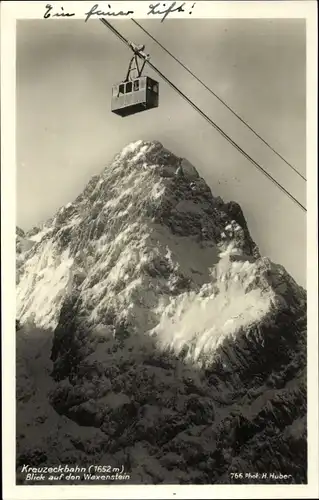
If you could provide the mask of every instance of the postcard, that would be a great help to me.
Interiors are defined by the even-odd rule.
[[[318,332],[317,171],[317,18],[315,1],[85,2],[21,2],[1,3],[1,138],[3,438],[4,499],[223,498],[315,498],[318,494]]]

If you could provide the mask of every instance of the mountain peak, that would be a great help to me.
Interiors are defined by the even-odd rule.
[[[259,443],[270,442],[273,449],[290,446],[292,451],[279,454],[276,469],[304,480],[305,451],[296,452],[305,435],[306,294],[282,267],[261,256],[250,236],[243,212],[238,204],[214,196],[204,180],[190,163],[166,150],[159,142],[138,141],[125,147],[100,174],[93,177],[80,195],[27,237],[32,246],[18,256],[17,315],[22,331],[42,332],[44,346],[48,336],[52,341],[50,383],[50,403],[56,411],[81,425],[99,429],[93,445],[91,438],[74,450],[78,438],[71,437],[66,451],[45,436],[51,463],[64,462],[80,463],[84,456],[92,464],[92,449],[96,450],[96,463],[111,463],[114,457],[121,464],[129,464],[133,481],[190,482],[189,470],[195,468],[194,482],[224,482],[235,462],[236,472],[273,470],[273,457]],[[32,446],[25,440],[20,462],[24,464]],[[44,348],[36,355],[35,364],[48,355]],[[29,389],[22,385],[22,399]],[[287,425],[283,434],[282,421]]]
[[[252,258],[259,256],[257,247],[251,239],[240,208],[234,204],[224,204],[220,198],[214,198],[208,186],[189,162],[172,154],[158,142],[137,141],[124,148],[104,170],[101,175],[94,176],[74,202],[62,207],[42,228],[39,232],[30,237],[34,244],[23,267],[24,272],[19,285],[18,315],[22,322],[31,315],[39,326],[54,328],[57,324],[60,309],[68,290],[78,289],[86,308],[92,311],[89,317],[94,318],[104,312],[104,296],[109,306],[113,293],[115,302],[119,300],[119,293],[128,294],[121,307],[130,307],[132,294],[136,293],[136,287],[149,289],[148,299],[152,296],[150,283],[146,283],[152,273],[159,277],[161,272],[167,279],[166,283],[160,281],[156,284],[157,294],[175,294],[204,283],[209,277],[209,268],[217,264],[219,252],[232,242],[234,248],[232,252]],[[44,292],[51,299],[46,301],[47,307],[42,302]],[[184,246],[191,250],[191,254],[185,256]],[[155,306],[156,296],[151,302]]]
[[[208,323],[212,311],[224,309],[223,315],[219,313],[220,326],[213,325],[214,334],[207,334],[207,323],[202,324],[204,338],[210,335],[213,347],[215,341],[265,316],[274,304],[283,303],[269,278],[278,271],[271,272],[266,260],[261,258],[257,247],[251,238],[241,209],[235,202],[226,203],[213,196],[205,181],[188,161],[176,156],[157,141],[137,141],[125,147],[102,173],[93,177],[75,201],[64,206],[37,232],[28,238],[28,251],[23,253],[19,263],[18,316],[22,323],[31,317],[39,327],[55,329],[58,324],[62,306],[69,296],[77,296],[89,327],[105,326],[105,318],[109,317],[111,324],[125,322],[138,331],[159,333],[164,345],[168,342],[163,327],[172,333],[171,345],[176,343],[176,327],[172,328],[170,317],[175,314],[181,315],[180,308],[192,311],[181,318],[183,326],[188,322],[188,335],[193,335],[189,314],[196,316],[196,300],[202,306],[202,296],[210,297],[206,311]],[[229,321],[234,316],[242,319],[236,321]],[[180,321],[180,317],[174,320],[176,326]],[[192,301],[194,309],[188,304]]]

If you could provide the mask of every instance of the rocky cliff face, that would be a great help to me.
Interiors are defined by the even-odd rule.
[[[99,176],[95,176],[74,202],[62,207],[52,219],[28,236],[33,245],[20,255],[17,294],[17,318],[26,329],[46,332],[46,338],[52,338],[50,376],[41,393],[63,425],[43,436],[32,451],[26,435],[18,443],[18,466],[27,460],[39,463],[111,463],[123,465],[134,483],[189,483],[274,482],[274,478],[265,479],[245,477],[248,472],[288,474],[284,482],[306,482],[306,294],[282,267],[261,256],[249,233],[242,211],[237,203],[225,203],[213,194],[192,165],[169,152],[160,143],[139,141],[125,148]],[[87,431],[63,432],[68,421],[94,432],[88,438]],[[35,403],[35,392],[30,391],[30,401]],[[47,349],[38,358],[49,357]],[[244,474],[236,479],[232,472]]]

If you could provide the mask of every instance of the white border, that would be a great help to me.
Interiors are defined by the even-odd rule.
[[[131,485],[83,486],[15,486],[15,253],[15,217],[16,213],[15,198],[16,194],[15,173],[16,158],[15,143],[15,47],[16,41],[15,24],[17,19],[33,19],[42,18],[47,2],[1,2],[1,181],[1,203],[2,223],[1,228],[2,294],[2,346],[3,442],[3,474],[4,496],[5,500],[38,499],[137,498],[248,498],[316,498],[319,492],[318,479],[318,314],[317,299],[318,293],[317,208],[317,6],[314,1],[279,1],[231,2],[203,1],[197,2],[190,16],[188,11],[192,8],[194,2],[186,2],[185,14],[173,13],[170,17],[189,18],[305,18],[307,22],[307,211],[307,276],[308,310],[308,485],[261,485],[185,486],[165,485],[147,486]],[[157,2],[113,2],[98,2],[102,11],[110,3],[114,9],[134,10],[133,18],[147,18],[148,4]],[[54,6],[63,5],[66,11],[77,13],[72,19],[80,19],[96,2],[66,2],[54,1]]]

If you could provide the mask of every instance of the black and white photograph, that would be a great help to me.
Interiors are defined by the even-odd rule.
[[[254,4],[264,5],[268,2],[246,2],[246,17],[232,1],[225,15],[214,14],[214,2],[100,2],[37,2],[37,14],[15,19],[14,108],[2,110],[2,123],[14,124],[13,163],[2,170],[3,217],[14,217],[2,232],[2,240],[15,231],[6,247],[14,265],[11,330],[3,333],[3,357],[9,358],[5,339],[11,337],[11,372],[15,404],[9,425],[14,425],[13,482],[18,489],[30,487],[30,498],[40,498],[39,487],[92,486],[90,498],[96,498],[94,486],[125,487],[124,499],[134,486],[165,486],[172,499],[180,486],[309,486],[317,469],[318,433],[309,429],[318,412],[317,397],[317,308],[316,303],[317,271],[315,225],[309,219],[316,211],[316,173],[314,137],[309,127],[309,83],[309,64],[314,64],[313,47],[309,47],[309,9],[315,17],[314,2],[273,2],[273,15],[254,14]],[[14,198],[7,207],[10,171],[14,177]],[[144,15],[137,16],[138,4],[144,4]],[[8,277],[9,269],[3,259],[3,274]],[[275,10],[286,3],[286,15]],[[250,498],[265,498],[265,490]],[[293,4],[299,4],[299,15],[294,14]]]

